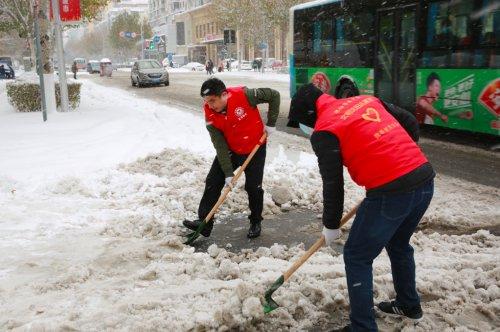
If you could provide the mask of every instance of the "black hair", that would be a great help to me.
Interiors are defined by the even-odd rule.
[[[427,78],[427,82],[426,80],[427,87],[428,87],[432,84],[434,80],[436,80],[440,81],[440,78],[438,74],[434,72],[432,72],[432,74],[431,72]]]
[[[224,91],[226,91],[226,87],[224,83],[219,79],[214,77],[209,79],[208,79],[202,84],[200,94],[203,97],[213,95],[217,96],[221,96]]]
[[[315,124],[317,119],[316,110],[316,103],[318,99],[323,93],[320,89],[318,89],[314,84],[310,83],[299,88],[296,93],[292,98],[290,105],[290,109],[288,119],[290,120],[288,125],[291,127],[296,127],[299,122],[309,127],[313,128]]]

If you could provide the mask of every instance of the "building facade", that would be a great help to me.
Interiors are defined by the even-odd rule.
[[[236,59],[239,53],[241,60],[252,60],[257,57],[265,57],[281,59],[287,56],[281,51],[285,35],[280,31],[274,31],[275,38],[267,42],[265,51],[261,45],[246,45],[236,42],[240,39],[237,31],[235,42],[224,43],[224,27],[218,25],[216,18],[213,14],[212,8],[213,4],[211,0],[149,0],[149,21],[155,34],[163,36],[167,44],[165,52],[162,56],[170,57],[175,54],[186,59],[186,61],[204,63],[210,59],[217,66],[221,61],[229,58]]]
[[[217,24],[215,19],[211,13],[211,1],[196,0],[198,1],[186,1],[186,10],[175,15],[174,19],[176,24],[177,44],[177,53],[184,55],[191,61],[203,63],[210,59],[217,65],[219,59],[224,58],[224,46],[223,29]]]

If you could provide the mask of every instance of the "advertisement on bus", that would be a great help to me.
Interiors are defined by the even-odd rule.
[[[500,82],[498,71],[475,69],[419,69],[417,73],[417,87],[416,116],[420,123],[431,124],[451,128],[462,129],[498,135],[500,130]]]

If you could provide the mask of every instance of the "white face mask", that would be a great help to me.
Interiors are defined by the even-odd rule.
[[[303,133],[309,137],[311,136],[313,132],[313,128],[306,126],[300,123],[299,122],[299,127]]]

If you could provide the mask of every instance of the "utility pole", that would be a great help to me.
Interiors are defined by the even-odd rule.
[[[61,100],[61,108],[63,112],[69,111],[69,103],[67,82],[66,75],[66,71],[64,55],[62,33],[60,15],[60,11],[59,0],[51,0],[55,26],[55,35],[57,51],[58,61],[59,83],[60,92]]]
[[[34,22],[35,28],[36,50],[36,57],[37,71],[39,76],[40,86],[41,104],[43,120],[44,122],[47,121],[47,108],[45,96],[45,90],[43,74],[44,74],[43,68],[43,64],[41,48],[39,19],[40,11],[39,7],[40,5],[39,0],[35,0],[35,18]]]
[[[144,58],[144,44],[143,27],[143,21],[141,18],[140,25],[141,41],[141,60],[145,59]]]

